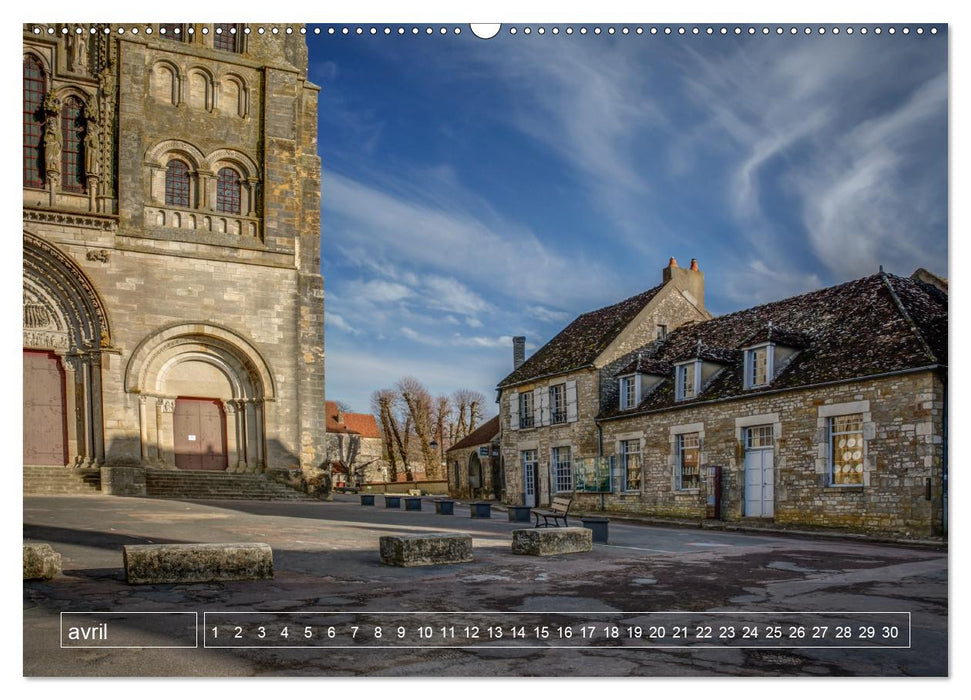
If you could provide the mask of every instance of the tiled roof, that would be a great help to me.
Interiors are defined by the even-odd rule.
[[[499,417],[498,415],[485,423],[461,440],[450,447],[448,452],[453,450],[466,448],[489,443],[499,435]]]
[[[662,376],[668,376],[673,370],[673,365],[668,362],[658,360],[643,352],[638,352],[632,360],[627,362],[617,371],[612,375],[616,377],[637,373],[641,373]]]
[[[499,383],[499,388],[507,387],[541,377],[563,373],[591,365],[604,349],[623,331],[662,288],[663,284],[611,306],[582,314]]]
[[[932,285],[884,273],[685,326],[671,332],[663,343],[646,346],[640,350],[642,361],[660,366],[696,354],[699,338],[703,348],[736,348],[734,360],[710,380],[695,399],[675,402],[673,373],[642,400],[636,411],[647,411],[783,388],[792,388],[947,363],[948,296]],[[788,341],[801,341],[800,349],[765,388],[743,389],[743,353],[738,352],[771,323],[786,330]],[[615,399],[604,396],[602,419],[622,414]],[[626,366],[637,360],[637,351],[617,362]]]
[[[381,438],[381,434],[374,416],[369,414],[349,413],[340,414],[336,401],[325,401],[326,419],[326,433],[348,433],[357,434],[365,438]]]

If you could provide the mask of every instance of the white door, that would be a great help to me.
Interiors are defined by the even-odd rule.
[[[773,458],[774,454],[772,426],[759,426],[746,429],[745,440],[745,516],[750,517],[774,517],[774,477]]]
[[[536,455],[535,451],[525,451],[523,454],[523,472],[524,494],[524,505],[533,508],[537,506],[536,493],[536,473],[537,469]]]

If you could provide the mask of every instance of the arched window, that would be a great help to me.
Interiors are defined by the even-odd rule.
[[[238,36],[235,24],[221,23],[223,24],[215,24],[214,29],[213,45],[215,49],[223,50],[233,52],[238,52]]]
[[[217,188],[216,207],[217,211],[222,212],[239,215],[241,211],[240,201],[241,187],[239,174],[231,168],[225,167],[218,170],[217,183]]]
[[[165,189],[165,205],[188,208],[190,204],[190,196],[189,169],[186,163],[180,160],[171,160],[166,168]]]
[[[43,156],[43,136],[44,118],[42,107],[46,90],[46,82],[43,67],[36,57],[28,55],[23,60],[23,185],[30,187],[43,187],[45,183],[45,174]]]
[[[62,190],[76,192],[85,192],[85,163],[83,155],[83,145],[85,132],[84,105],[80,100],[72,96],[64,101],[61,114],[62,122]]]

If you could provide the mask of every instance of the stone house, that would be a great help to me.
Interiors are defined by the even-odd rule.
[[[501,457],[504,464],[508,501],[530,505],[549,504],[553,493],[574,490],[575,467],[602,454],[596,419],[601,409],[602,383],[611,379],[604,369],[632,351],[667,335],[685,323],[706,320],[712,316],[704,308],[704,276],[693,259],[689,269],[679,268],[673,257],[662,271],[662,284],[614,305],[581,315],[528,359],[524,358],[524,338],[516,338],[514,352],[514,371],[498,384]]]
[[[381,432],[374,415],[344,412],[335,401],[326,401],[326,442],[327,460],[333,472],[335,486],[358,486],[368,483],[386,482],[388,466],[384,458],[384,444]]]
[[[99,470],[103,492],[144,494],[147,469],[256,473],[317,467],[324,462],[324,417],[319,409],[324,393],[323,282],[320,272],[320,163],[316,152],[318,87],[307,81],[307,47],[302,35],[282,27],[246,32],[242,24],[138,25],[139,32],[108,25],[27,24],[23,28],[23,235],[24,467],[39,465]]]
[[[503,472],[499,448],[499,416],[495,416],[461,440],[456,443],[446,451],[448,492],[452,498],[500,500],[504,491]]]
[[[828,527],[919,536],[939,535],[946,530],[947,282],[928,283],[929,273],[921,271],[908,279],[884,273],[704,321],[684,325],[663,339],[632,350],[604,366],[598,416],[592,421],[602,439],[596,460],[577,469],[578,503],[584,509],[662,517],[763,521],[796,527]]]

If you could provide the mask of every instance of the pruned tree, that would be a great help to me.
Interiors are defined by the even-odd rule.
[[[406,377],[398,382],[397,388],[406,407],[411,420],[411,426],[417,438],[420,453],[426,476],[433,480],[442,478],[441,462],[436,456],[430,445],[433,435],[433,402],[432,397],[425,386],[418,380],[412,377]]]
[[[389,481],[397,481],[399,457],[403,465],[406,464],[407,458],[397,425],[394,413],[394,406],[397,399],[397,392],[391,389],[376,390],[372,395],[372,409],[378,416],[384,438],[383,445],[389,467]]]

